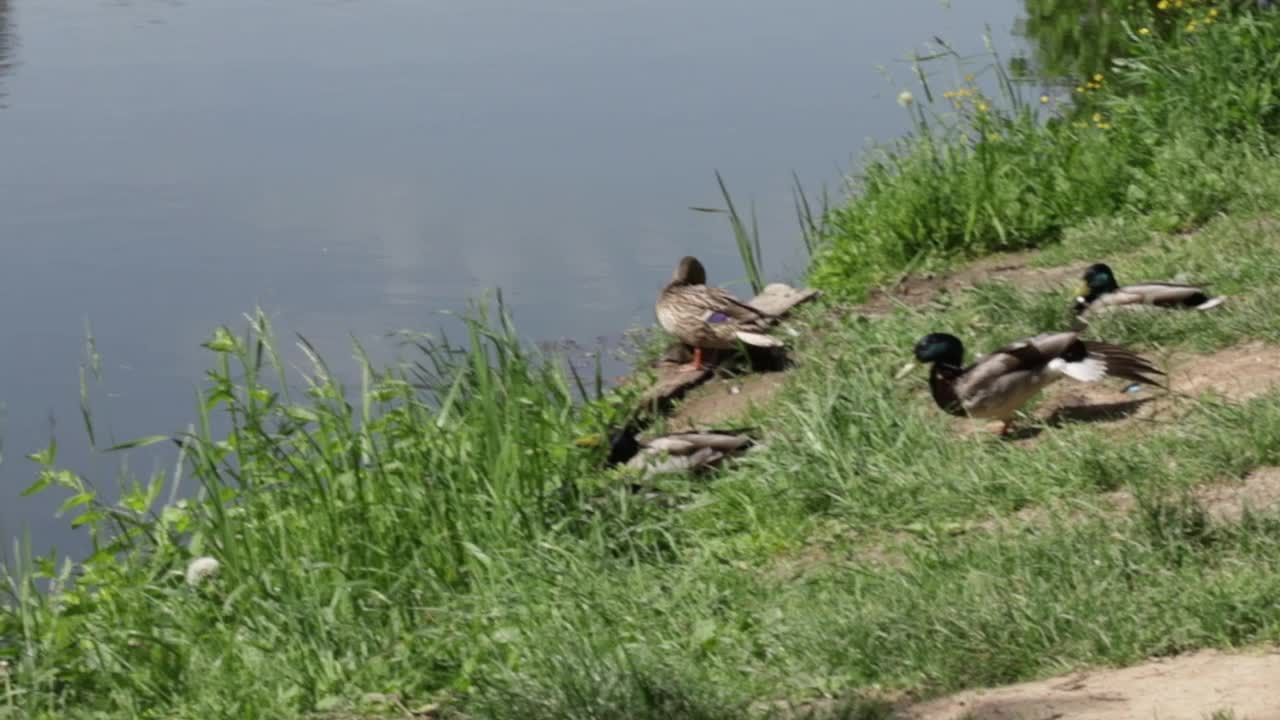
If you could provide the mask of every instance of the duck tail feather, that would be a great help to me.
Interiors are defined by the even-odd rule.
[[[1226,298],[1225,296],[1219,296],[1210,299],[1194,307],[1195,310],[1208,310],[1219,306],[1225,302]]]
[[[1146,359],[1128,349],[1108,343],[1095,341],[1085,341],[1088,353],[1099,357],[1105,362],[1107,375],[1126,379],[1163,388],[1163,383],[1151,377],[1166,375]]]
[[[1098,357],[1087,356],[1083,359],[1078,361],[1068,361],[1061,358],[1054,358],[1048,365],[1049,369],[1081,382],[1095,382],[1106,376],[1108,368],[1105,360]]]

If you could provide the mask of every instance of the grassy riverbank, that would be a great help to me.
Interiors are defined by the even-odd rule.
[[[1125,28],[1130,33],[1131,55],[1113,70],[1079,79],[1076,86],[1024,102],[1000,72],[1001,97],[986,97],[967,76],[954,88],[914,88],[916,133],[871,155],[858,181],[858,196],[830,217],[827,241],[812,270],[813,281],[824,289],[852,298],[908,269],[996,251],[1039,247],[1059,241],[1066,230],[1092,218],[1128,218],[1156,231],[1186,231],[1213,215],[1251,204],[1256,182],[1249,170],[1272,155],[1280,121],[1277,97],[1280,57],[1268,20],[1225,20],[1224,9],[1191,2],[1133,14]]]
[[[468,352],[427,345],[416,368],[367,368],[360,388],[339,388],[318,359],[312,384],[288,393],[264,320],[241,335],[219,330],[208,344],[213,367],[192,433],[180,437],[180,482],[199,497],[165,507],[174,476],[143,478],[110,508],[46,449],[36,490],[65,494],[67,515],[95,531],[101,550],[80,564],[32,557],[10,570],[10,598],[0,617],[0,717],[262,717],[735,718],[821,697],[840,700],[812,710],[819,717],[878,717],[888,696],[932,694],[1200,648],[1280,641],[1280,521],[1274,513],[1228,512],[1212,500],[1261,467],[1280,465],[1280,394],[1260,378],[1232,397],[1155,397],[1140,414],[1109,422],[1063,421],[1017,443],[962,432],[923,395],[924,370],[899,374],[916,339],[932,329],[963,335],[974,353],[1063,322],[1067,294],[1011,280],[940,295],[931,303],[864,318],[846,304],[886,278],[999,250],[1044,246],[1034,265],[1063,267],[1067,283],[1084,262],[1108,257],[1125,280],[1189,275],[1232,297],[1215,313],[1098,322],[1095,335],[1140,348],[1169,367],[1213,378],[1224,353],[1246,342],[1280,343],[1275,276],[1280,267],[1280,166],[1275,162],[1280,13],[1238,17],[1192,3],[1135,36],[1130,64],[1083,86],[1078,110],[1054,101],[1007,107],[960,82],[954,119],[928,114],[922,89],[909,109],[934,133],[906,139],[867,169],[861,194],[833,213],[812,274],[829,299],[798,314],[795,368],[780,398],[757,417],[767,446],[709,480],[665,479],[656,498],[632,493],[620,472],[598,471],[602,452],[573,442],[618,422],[631,399],[577,382],[552,359],[532,353],[500,319],[473,323]],[[202,554],[220,560],[220,575],[194,590],[182,578],[188,561]],[[214,435],[213,414],[229,416],[232,432]]]

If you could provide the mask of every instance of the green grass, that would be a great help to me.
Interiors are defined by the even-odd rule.
[[[916,129],[911,135],[869,153],[857,179],[857,196],[833,213],[813,268],[812,281],[829,292],[854,298],[905,269],[1003,250],[1041,247],[1058,242],[1065,230],[1091,218],[1130,218],[1160,232],[1195,228],[1216,213],[1237,207],[1253,191],[1243,167],[1274,161],[1280,118],[1280,33],[1274,13],[1233,17],[1226,7],[1206,26],[1207,3],[1189,3],[1186,8],[1137,12],[1131,16],[1131,55],[1097,80],[1081,80],[1066,103],[1059,94],[1026,100],[996,64],[1001,97],[987,97],[972,80],[939,94],[921,68],[921,97],[909,107]],[[1151,35],[1136,35],[1139,25],[1155,28]]]
[[[1025,679],[1204,647],[1234,647],[1280,641],[1280,512],[1250,513],[1235,523],[1214,519],[1190,491],[1205,484],[1234,482],[1260,466],[1280,464],[1280,390],[1237,404],[1209,397],[1180,399],[1180,413],[1131,427],[1079,422],[1044,428],[1033,444],[958,434],[926,394],[924,368],[900,372],[919,336],[940,329],[962,336],[972,354],[1061,324],[1070,294],[988,282],[882,318],[860,318],[831,300],[801,309],[795,368],[781,398],[754,418],[767,445],[709,479],[667,478],[653,495],[632,493],[623,471],[599,469],[604,450],[574,443],[622,420],[633,398],[605,392],[523,345],[501,309],[473,315],[465,349],[422,338],[405,365],[364,368],[359,388],[342,388],[317,356],[306,383],[287,383],[270,328],[260,314],[240,333],[220,328],[208,343],[212,367],[169,475],[134,480],[119,503],[104,504],[86,480],[58,466],[56,445],[33,455],[41,469],[32,491],[61,493],[69,516],[93,532],[95,553],[80,561],[15,553],[0,615],[0,718],[390,718],[429,708],[452,718],[572,718],[889,717],[892,699]],[[986,239],[972,247],[939,240],[939,258],[1002,247],[992,229],[1060,225],[1037,262],[1053,265],[1109,260],[1124,281],[1170,277],[1182,272],[1232,297],[1219,311],[1098,321],[1090,332],[1164,360],[1176,353],[1216,351],[1254,338],[1280,344],[1275,278],[1280,267],[1280,170],[1269,153],[1269,128],[1227,122],[1242,104],[1222,103],[1204,140],[1224,152],[1198,157],[1198,174],[1177,154],[1208,146],[1179,145],[1141,166],[1150,183],[1182,198],[1116,209],[1115,187],[1061,161],[1097,197],[1073,199],[1054,212],[1021,206],[1031,191],[1009,192],[1001,173],[985,191],[993,213],[974,220]],[[833,214],[848,221],[873,203],[896,198],[865,222],[906,223],[906,207],[935,207],[922,177],[889,174],[880,192]],[[845,277],[821,254],[816,275],[852,294],[882,270],[930,261],[906,245]],[[1280,37],[1276,19],[1223,21],[1223,52],[1248,53]],[[220,560],[220,574],[195,589],[182,580],[188,561],[204,554]],[[1143,98],[1179,108],[1181,84],[1145,84]],[[1127,513],[1106,509],[1103,495],[1120,489],[1136,499]],[[199,493],[173,505],[165,500],[177,482]],[[978,195],[944,172],[933,186]],[[1186,44],[1176,36],[1176,51],[1197,54],[1219,40]],[[1052,156],[1054,147],[1034,145],[1008,153]],[[1106,144],[1110,136],[1092,128],[1081,142]],[[1195,216],[1195,233],[1166,232]],[[949,214],[970,194],[936,205]],[[935,230],[950,219],[921,216]],[[826,221],[808,213],[810,231]]]
[[[475,327],[472,354],[435,352],[431,373],[370,373],[354,407],[321,371],[307,391],[293,398],[266,388],[274,364],[261,321],[243,338],[220,332],[210,344],[218,363],[202,403],[234,411],[236,430],[222,439],[196,433],[186,441],[187,468],[205,491],[180,507],[160,508],[158,487],[144,485],[113,509],[82,506],[122,521],[125,539],[72,570],[54,594],[35,591],[38,578],[64,572],[52,562],[32,561],[33,574],[14,576],[13,611],[0,616],[0,650],[10,664],[10,716],[391,717],[398,711],[369,703],[368,693],[395,694],[410,709],[435,703],[469,717],[734,717],[767,711],[773,701],[845,697],[816,716],[877,717],[876,692],[935,693],[1050,674],[1087,664],[1119,664],[1205,646],[1227,647],[1279,640],[1280,516],[1263,513],[1232,524],[1210,520],[1183,490],[1241,477],[1258,465],[1280,464],[1280,392],[1240,404],[1188,399],[1182,419],[1132,434],[1085,422],[1050,428],[1031,446],[957,435],[923,392],[923,369],[894,379],[916,337],[934,328],[957,331],[977,352],[1036,329],[1064,306],[1068,295],[990,283],[946,297],[933,307],[874,320],[841,316],[820,305],[802,313],[797,373],[769,417],[769,446],[709,482],[668,480],[659,498],[634,496],[571,440],[617,417],[607,402],[578,403],[553,367],[520,349],[511,335]],[[1159,354],[1174,349],[1214,350],[1254,337],[1280,342],[1271,277],[1280,258],[1280,236],[1247,216],[1216,219],[1199,233],[1126,245],[1138,253],[1116,270],[1137,277],[1184,267],[1234,297],[1215,313],[1172,315],[1144,325],[1108,320],[1096,333]],[[179,574],[197,553],[219,557],[223,572],[200,590],[186,587]],[[1139,507],[1119,516],[1100,508],[1099,495],[1118,488],[1134,494]],[[984,530],[981,521],[1031,507],[1047,508],[1045,518]],[[1093,227],[1087,243],[1108,246],[1107,228]],[[1117,226],[1110,239],[1122,246],[1127,227]],[[425,398],[408,380],[433,383]]]

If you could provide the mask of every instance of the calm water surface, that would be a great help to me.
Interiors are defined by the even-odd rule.
[[[980,52],[985,24],[1004,49],[1021,6],[1014,0],[898,0],[894,2],[717,0],[305,0],[178,2],[66,0],[0,0],[0,397],[4,410],[0,472],[0,543],[29,529],[37,548],[81,546],[64,519],[53,518],[59,496],[18,497],[34,476],[26,454],[46,443],[55,422],[63,462],[105,488],[113,487],[121,458],[90,454],[79,417],[77,377],[87,320],[102,352],[105,389],[95,407],[102,431],[117,440],[183,428],[193,416],[194,392],[211,357],[198,346],[215,328],[262,304],[283,333],[301,332],[344,371],[352,335],[387,357],[386,330],[437,328],[435,311],[459,308],[487,288],[502,287],[523,335],[532,340],[594,340],[652,320],[652,299],[678,257],[693,252],[706,260],[715,283],[737,282],[742,275],[724,218],[692,213],[689,205],[720,205],[712,171],[722,170],[739,200],[757,202],[771,276],[792,279],[802,270],[788,188],[793,169],[810,185],[837,181],[867,139],[900,135],[908,121],[879,65],[902,84],[910,77],[902,58],[937,34],[964,52]],[[172,459],[134,456],[134,473]]]

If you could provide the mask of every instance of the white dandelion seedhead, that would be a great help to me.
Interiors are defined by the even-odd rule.
[[[910,106],[914,101],[914,95],[908,90],[904,90],[898,95],[897,100],[898,104],[905,108]]]
[[[220,565],[219,561],[212,557],[204,556],[193,559],[188,565],[185,574],[186,581],[189,586],[196,587],[217,575]]]

